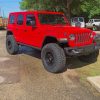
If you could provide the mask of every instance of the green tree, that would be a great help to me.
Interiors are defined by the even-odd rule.
[[[22,0],[20,3],[20,8],[23,10],[47,10],[56,11],[60,11],[64,12],[67,17],[68,15],[69,19],[71,15],[75,15],[79,16],[81,13],[81,15],[84,14],[90,18],[91,17],[96,16],[94,15],[99,15],[100,13],[100,0]]]
[[[20,8],[23,10],[44,10],[59,11],[63,11],[66,15],[70,17],[71,11],[70,7],[71,3],[75,0],[22,0],[20,3]]]
[[[90,18],[94,16],[99,15],[100,17],[100,0],[84,0],[83,4],[81,6],[82,11],[87,15],[88,15],[89,19]]]

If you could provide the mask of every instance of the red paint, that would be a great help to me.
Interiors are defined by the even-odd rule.
[[[66,22],[68,23],[67,19],[66,18],[63,13],[54,12],[42,11],[29,11],[27,12],[20,12],[10,13],[10,15],[14,15],[15,16],[15,20],[14,24],[10,24],[9,22],[8,26],[8,30],[12,32],[17,42],[23,43],[28,45],[32,45],[30,46],[41,48],[44,41],[45,37],[49,36],[54,37],[59,41],[62,38],[66,38],[68,39],[68,43],[70,47],[78,47],[92,44],[93,42],[93,38],[90,38],[89,37],[90,33],[96,34],[91,31],[91,30],[83,28],[75,27],[70,26],[70,24],[62,25],[59,24],[55,25],[50,25],[46,24],[44,25],[40,23],[38,16],[38,14],[58,14],[63,15]],[[26,15],[28,15],[29,14],[33,14],[35,16],[36,22],[36,27],[28,26],[26,24]],[[84,44],[83,42],[75,43],[75,41],[78,41],[79,37],[75,37],[77,38],[73,41],[70,40],[69,37],[70,34],[75,34],[77,36],[76,34],[80,35],[81,33],[81,37],[83,33],[87,33],[88,34],[84,37],[83,35],[84,40]],[[21,14],[24,16],[24,21],[23,25],[17,25],[17,17],[20,13]],[[85,41],[86,38],[89,38],[89,40],[90,41]]]

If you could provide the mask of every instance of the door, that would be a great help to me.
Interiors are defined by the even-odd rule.
[[[88,24],[88,28],[91,28],[92,26],[93,20],[91,20],[93,19],[89,20]]]
[[[14,14],[10,14],[8,23],[8,27],[7,27],[10,32],[11,30],[14,34],[15,39],[17,40],[16,27],[16,15]]]
[[[24,34],[23,36],[24,31],[25,27],[24,29],[24,23],[25,25],[24,20],[24,15],[22,14],[18,14],[17,17],[16,30],[17,38],[17,42],[25,43],[24,42]]]
[[[24,40],[25,44],[31,45],[29,46],[39,47],[39,41],[38,43],[40,35],[39,33],[40,33],[39,27],[37,26],[36,19],[34,15],[35,14],[29,14],[31,13],[27,14],[26,15],[26,24],[24,34],[25,38],[24,36],[25,40],[25,42]]]

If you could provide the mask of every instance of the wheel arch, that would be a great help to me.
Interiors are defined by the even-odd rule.
[[[58,43],[58,41],[56,37],[48,36],[47,35],[44,39],[43,44],[42,42],[42,47],[49,43]]]
[[[64,48],[65,47],[69,47],[68,41],[59,41],[56,37],[49,36],[45,37],[45,38],[42,44],[42,49],[46,44],[51,43],[56,43],[60,46]]]
[[[9,35],[13,35],[13,32],[11,31],[7,31],[6,36],[7,37]]]

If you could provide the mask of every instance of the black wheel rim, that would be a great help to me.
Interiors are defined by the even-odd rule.
[[[12,48],[12,44],[11,41],[8,41],[7,45],[8,43],[8,48],[11,49]]]
[[[54,57],[52,53],[51,52],[47,52],[45,56],[45,60],[48,65],[53,65],[54,61]]]

